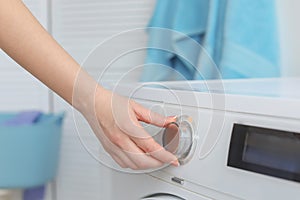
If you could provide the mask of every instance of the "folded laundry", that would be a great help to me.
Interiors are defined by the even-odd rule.
[[[25,112],[20,112],[20,113],[12,117],[11,119],[4,121],[2,125],[12,126],[33,124],[37,122],[40,117],[42,116],[42,112],[38,111],[23,111]]]
[[[26,189],[24,192],[23,196],[23,200],[43,200],[45,195],[45,186],[42,186],[38,187],[30,189]]]

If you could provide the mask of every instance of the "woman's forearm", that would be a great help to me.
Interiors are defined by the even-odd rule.
[[[21,0],[0,0],[0,46],[3,50],[23,67],[32,74],[63,98],[71,104],[72,102],[72,95],[75,79],[76,81],[76,76],[80,69],[80,67],[76,61],[54,40],[32,15]]]

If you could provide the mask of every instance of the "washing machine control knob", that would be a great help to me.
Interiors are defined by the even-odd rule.
[[[162,140],[164,148],[170,152],[176,155],[181,165],[184,164],[191,158],[193,151],[192,151],[195,144],[195,136],[194,134],[192,118],[188,116],[184,115],[184,116],[177,117],[177,118],[176,122],[171,122],[173,123],[168,124],[164,131]]]

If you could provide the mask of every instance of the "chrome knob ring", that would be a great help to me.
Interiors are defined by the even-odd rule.
[[[167,125],[162,136],[162,140],[164,148],[170,152],[176,155],[181,165],[184,164],[189,161],[192,155],[195,144],[195,134],[194,134],[192,118],[188,116],[184,115],[183,116],[177,117],[177,118],[176,122],[173,122]]]

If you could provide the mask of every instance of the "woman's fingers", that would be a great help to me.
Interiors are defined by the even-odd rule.
[[[176,156],[167,151],[156,142],[144,129],[139,122],[139,120],[162,127],[163,127],[177,119],[174,117],[165,117],[149,110],[129,99],[108,93],[110,95],[96,95],[99,99],[96,104],[97,114],[97,120],[103,131],[102,133],[97,131],[98,137],[104,146],[106,150],[121,167],[142,170],[161,167],[165,164],[171,163],[176,166],[178,166],[178,162]],[[109,104],[106,102],[112,102]]]
[[[119,157],[123,162],[127,163],[128,167],[135,169],[131,166],[129,166],[130,161],[133,162],[136,167],[136,169],[143,169],[156,168],[162,166],[163,164],[162,162],[156,159],[150,154],[145,153],[145,152],[138,147],[129,137],[121,137],[124,139],[116,141],[112,140],[113,143],[119,148],[118,152],[115,152],[116,155],[119,155]],[[126,160],[127,158],[131,161]]]
[[[141,138],[143,139],[136,138],[132,138],[136,145],[141,149],[147,154],[149,154],[154,158],[158,160],[163,163],[171,164],[175,166],[179,166],[179,163],[177,157],[171,153],[167,151],[160,145],[151,137],[149,135],[149,138]]]
[[[120,167],[124,168],[128,168],[128,163],[123,162],[122,159],[119,158],[119,156],[112,154],[111,155],[111,156]]]
[[[112,158],[123,168],[129,168],[135,170],[139,169],[139,167],[127,156],[125,152],[122,152],[122,150],[119,150],[111,154]]]
[[[161,127],[164,127],[170,123],[176,121],[176,116],[166,117],[162,115],[152,111],[146,108],[135,102],[132,102],[132,105],[136,114],[138,120],[142,121],[146,123]]]
[[[154,158],[160,161],[160,162],[169,164],[171,163],[175,166],[176,166],[180,165],[175,155],[167,151],[152,138],[139,123],[136,118],[132,119],[131,123],[127,123],[127,126],[123,129],[124,131],[141,150],[146,153],[151,155]],[[133,106],[138,106],[132,109],[136,112],[142,113],[141,116],[145,116],[147,112],[150,113],[150,110],[144,108],[138,104],[135,104],[135,102],[133,102]],[[152,118],[156,120],[152,121],[158,125],[164,126],[166,122],[166,121],[161,122],[160,123],[158,119],[162,120],[166,118],[156,113],[152,112],[154,116],[156,117]],[[174,120],[176,119],[172,119],[170,120]]]
[[[160,167],[165,164],[171,164],[175,166],[179,166],[179,163],[175,155],[167,151],[160,145],[140,126],[134,125],[139,122],[136,121],[136,123],[128,123],[125,132],[118,128],[118,129],[114,131],[114,134],[110,134],[110,142],[114,144],[113,146],[118,149],[114,154],[118,156],[119,160],[121,160],[125,165],[127,167],[133,169],[138,169],[140,170]],[[115,160],[118,162],[118,159]],[[110,147],[111,149],[114,147]],[[124,167],[124,165],[120,166]]]

